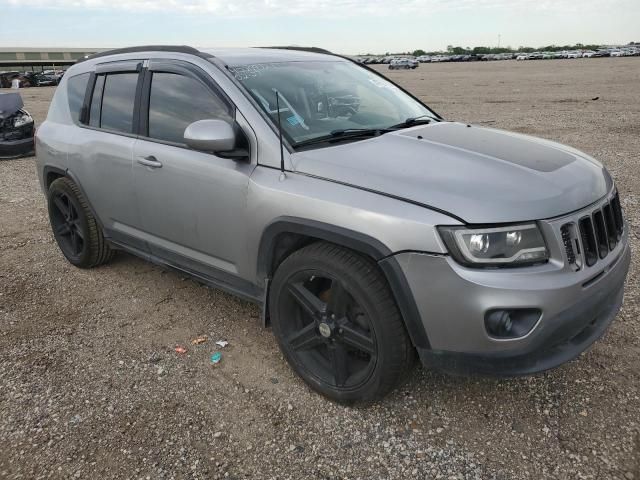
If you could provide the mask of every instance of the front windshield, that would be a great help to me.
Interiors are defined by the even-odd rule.
[[[364,68],[345,61],[321,61],[317,62],[288,62],[245,65],[230,68],[231,72],[277,125],[276,90],[279,97],[280,117],[283,133],[290,143],[294,145],[314,139],[329,136],[333,132],[352,129],[383,129],[403,123],[409,118],[425,116],[435,118],[435,114],[388,81]]]

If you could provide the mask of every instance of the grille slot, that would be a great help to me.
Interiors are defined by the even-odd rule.
[[[614,249],[616,245],[618,240],[615,222],[613,212],[610,204],[605,204],[603,207],[603,213],[607,231],[607,235],[609,247],[610,251]]]
[[[601,259],[605,258],[609,250],[607,234],[606,228],[602,211],[599,210],[593,213],[593,221],[598,252]]]
[[[615,223],[615,227],[617,236],[617,240],[619,241],[622,235],[624,228],[624,223],[620,201],[617,191],[614,197],[611,202],[611,207]]]
[[[561,235],[567,258],[568,263],[571,265],[576,265],[576,257],[575,252],[573,248],[572,242],[571,233],[569,229],[571,224],[566,224],[561,227]]]
[[[598,256],[597,246],[594,234],[594,230],[592,221],[590,217],[584,217],[579,222],[579,227],[585,258],[586,265],[590,267],[596,263]]]

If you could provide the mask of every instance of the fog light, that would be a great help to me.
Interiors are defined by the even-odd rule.
[[[485,318],[485,327],[490,337],[507,339],[512,338],[518,338],[527,335],[540,319],[541,313],[540,309],[501,309],[497,310],[491,310],[486,313]]]
[[[486,325],[488,330],[491,335],[498,337],[502,337],[509,336],[512,328],[512,321],[509,312],[503,310],[499,310],[491,313],[487,316],[486,321]]]

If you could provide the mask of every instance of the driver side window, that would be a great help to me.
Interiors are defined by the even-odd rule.
[[[221,119],[231,123],[233,120],[226,104],[202,83],[193,78],[175,73],[153,72],[151,82],[148,118],[148,137],[168,142],[184,144],[184,132],[188,125],[198,120],[211,119]]]

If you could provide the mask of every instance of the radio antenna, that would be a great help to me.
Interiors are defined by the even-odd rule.
[[[280,153],[280,159],[281,173],[284,174],[285,170],[284,154],[283,145],[282,133],[281,118],[279,104],[279,91],[275,89],[276,99],[277,116],[278,124],[279,141]]]

